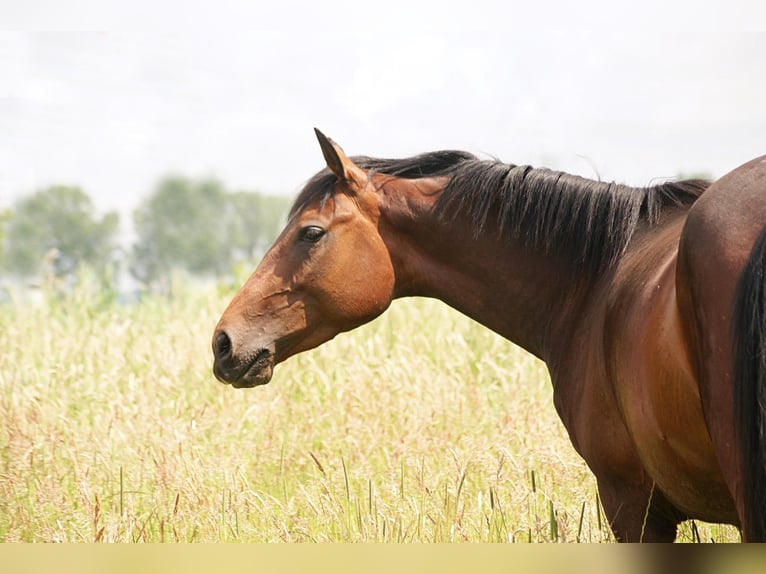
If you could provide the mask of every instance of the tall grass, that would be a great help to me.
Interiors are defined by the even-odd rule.
[[[0,306],[0,536],[1,541],[244,541],[599,542],[612,540],[590,472],[572,448],[554,410],[545,366],[503,339],[434,300],[400,300],[377,321],[278,366],[270,386],[245,391],[219,385],[212,377],[209,344],[212,330],[231,293],[191,292],[120,307],[85,286],[64,299],[49,297],[39,305],[11,304]],[[691,522],[682,528],[681,540],[738,540],[735,529]]]

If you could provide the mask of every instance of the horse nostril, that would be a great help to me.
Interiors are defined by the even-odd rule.
[[[232,349],[231,340],[225,331],[219,331],[216,335],[213,342],[213,352],[216,360],[223,360],[230,356]]]

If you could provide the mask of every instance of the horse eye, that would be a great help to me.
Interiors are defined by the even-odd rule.
[[[308,226],[300,230],[299,236],[300,240],[311,243],[315,243],[319,241],[325,233],[325,231],[323,228],[316,226]]]

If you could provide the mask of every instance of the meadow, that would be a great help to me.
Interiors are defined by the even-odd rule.
[[[139,303],[120,306],[86,283],[65,297],[48,295],[36,304],[7,302],[0,307],[0,542],[605,542],[614,541],[598,500],[595,480],[572,447],[554,409],[545,365],[515,346],[435,300],[399,300],[378,320],[278,366],[273,381],[265,387],[239,391],[218,383],[211,374],[210,339],[214,325],[232,295],[233,288],[184,289],[169,297],[146,297]],[[690,522],[681,526],[679,541],[739,541],[739,533],[732,527]]]

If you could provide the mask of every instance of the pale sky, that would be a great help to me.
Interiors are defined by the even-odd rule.
[[[219,177],[229,188],[292,194],[324,164],[311,128],[317,126],[352,154],[397,157],[443,148],[461,149],[515,163],[527,163],[640,186],[681,173],[703,172],[716,177],[766,151],[766,31],[766,3],[758,0],[708,2],[663,0],[551,2],[397,2],[237,2],[133,1],[124,5],[85,0],[78,11],[63,2],[0,0],[4,28],[73,30],[54,32],[0,32],[0,207],[9,206],[15,197],[54,183],[80,185],[102,210],[119,209],[124,220],[164,173]]]

